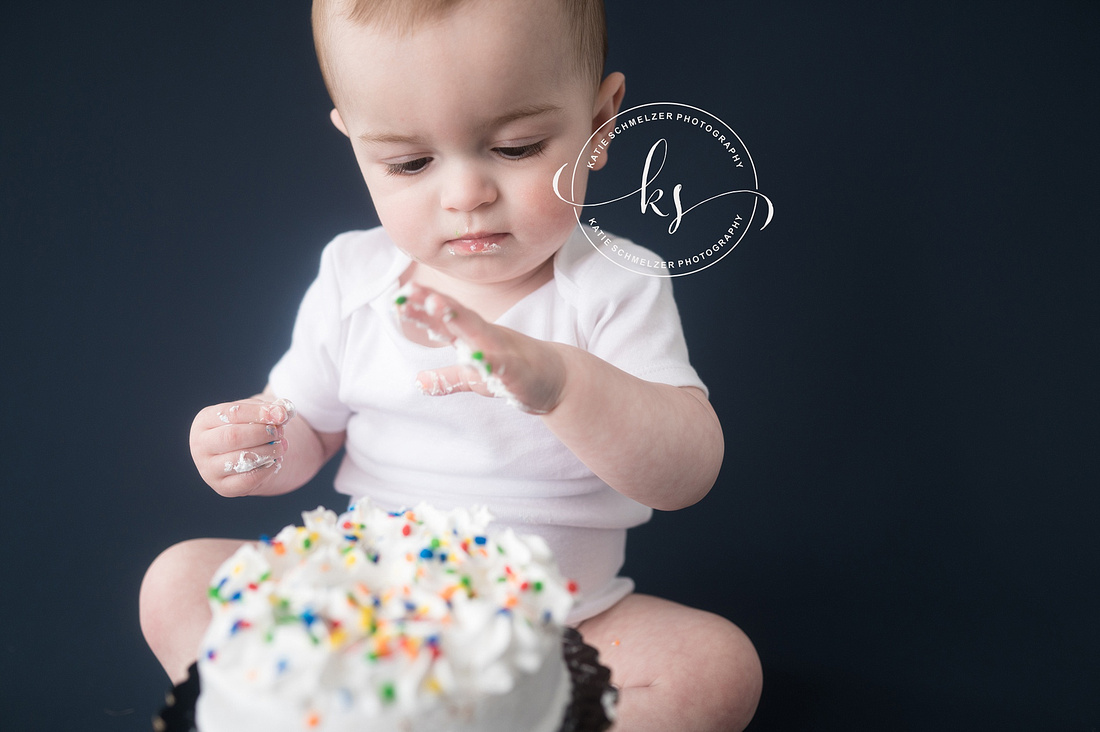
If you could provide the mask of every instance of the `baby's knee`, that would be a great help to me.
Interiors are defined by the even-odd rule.
[[[149,566],[143,578],[139,593],[139,612],[141,628],[148,642],[155,647],[155,642],[171,613],[171,609],[178,605],[178,595],[181,585],[181,576],[187,572],[187,568],[196,552],[196,540],[190,540],[171,546],[160,553]]]
[[[139,592],[139,612],[142,631],[150,645],[156,651],[161,640],[180,624],[181,620],[206,609],[206,587],[216,569],[242,542],[216,539],[192,539],[173,545],[161,552],[147,569]]]
[[[717,615],[711,615],[707,620],[708,628],[705,634],[708,659],[703,668],[707,667],[718,692],[713,698],[721,707],[716,713],[727,721],[723,729],[742,730],[752,719],[761,695],[763,680],[762,666],[754,645],[745,633],[733,623]]]

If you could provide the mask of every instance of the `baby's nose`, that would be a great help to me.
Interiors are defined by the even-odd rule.
[[[478,165],[474,164],[456,165],[447,172],[441,197],[441,205],[445,210],[464,212],[473,211],[484,204],[494,202],[497,196],[497,187],[492,177]]]

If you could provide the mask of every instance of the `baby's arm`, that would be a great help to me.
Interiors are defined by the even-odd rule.
[[[400,298],[400,314],[440,337],[455,343],[468,365],[419,374],[418,383],[429,394],[442,395],[456,391],[474,391],[482,394],[507,397],[514,405],[539,416],[573,453],[613,489],[650,507],[669,511],[693,504],[707,494],[717,476],[725,449],[721,426],[705,395],[697,388],[672,386],[641,380],[580,349],[558,343],[545,342],[490,323],[453,300],[416,286]]]
[[[276,495],[289,492],[305,485],[344,443],[345,433],[325,433],[316,431],[302,418],[295,418],[293,406],[285,400],[277,400],[269,385],[262,394],[242,401],[211,406],[200,411],[193,421],[190,437],[192,457],[203,479],[219,494],[230,497],[249,495]]]
[[[641,380],[578,348],[556,344],[547,344],[560,352],[566,364],[563,394],[557,406],[543,418],[546,424],[594,473],[618,491],[654,509],[673,510],[689,506],[702,499],[714,484],[723,459],[724,439],[719,421],[705,394],[696,387],[677,387]]]

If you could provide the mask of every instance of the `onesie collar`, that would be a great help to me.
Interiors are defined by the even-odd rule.
[[[380,226],[366,231],[349,232],[338,238],[333,254],[337,280],[340,286],[340,310],[342,319],[395,288],[397,280],[412,262],[411,258],[397,247]]]
[[[387,294],[396,291],[398,279],[412,262],[411,258],[396,246],[381,226],[369,230],[348,232],[333,241],[332,252],[336,275],[340,288],[340,317],[345,318],[358,309]],[[576,279],[583,269],[591,266],[599,256],[578,226],[554,256],[554,273],[556,286],[566,302],[573,302],[580,289]]]

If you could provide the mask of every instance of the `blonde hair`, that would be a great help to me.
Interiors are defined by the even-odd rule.
[[[315,48],[325,83],[331,98],[335,101],[332,68],[326,54],[331,18],[336,15],[357,25],[372,25],[388,31],[409,33],[424,23],[443,16],[470,0],[313,0],[312,21]],[[561,11],[565,17],[573,43],[573,70],[584,78],[592,81],[594,89],[602,79],[608,46],[604,0],[559,0]]]

